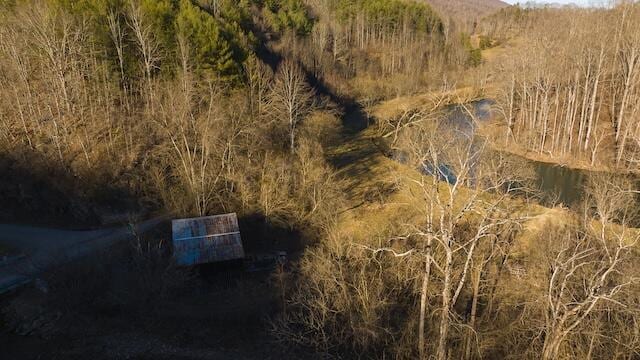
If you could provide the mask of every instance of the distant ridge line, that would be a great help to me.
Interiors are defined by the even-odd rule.
[[[494,13],[501,9],[512,5],[500,0],[417,0],[423,2],[424,2],[430,5],[443,16],[450,17],[459,21],[471,21],[485,17]]]

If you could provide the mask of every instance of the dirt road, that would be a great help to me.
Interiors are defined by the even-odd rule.
[[[151,229],[163,221],[166,217],[157,217],[138,224],[133,229],[129,226],[87,231],[71,231],[25,226],[0,224],[0,244],[16,250],[26,256],[5,264],[0,264],[0,294],[30,282],[40,274],[54,267],[106,248],[117,242],[134,238],[134,233],[141,234]]]

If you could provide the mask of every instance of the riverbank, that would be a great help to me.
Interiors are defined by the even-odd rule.
[[[576,218],[570,209],[580,203],[584,192],[585,183],[591,174],[598,172],[611,172],[612,170],[605,167],[592,167],[587,164],[576,162],[559,163],[556,159],[551,159],[520,151],[516,148],[504,148],[500,146],[496,136],[492,137],[486,132],[494,125],[495,116],[486,112],[487,101],[478,100],[477,93],[470,88],[464,88],[459,90],[440,94],[434,92],[415,96],[399,98],[380,103],[367,111],[379,123],[385,123],[403,114],[423,109],[433,108],[437,102],[444,100],[439,107],[449,107],[460,103],[459,99],[472,99],[473,109],[476,113],[473,120],[468,114],[468,121],[473,121],[478,125],[475,129],[477,135],[489,138],[491,149],[520,158],[529,163],[531,172],[536,178],[532,184],[532,189],[537,189],[541,195],[538,203],[527,203],[531,217],[535,218],[551,212],[557,214],[558,210],[566,216],[554,216],[548,217],[562,223]],[[394,164],[401,169],[394,169],[396,181],[402,176],[405,180],[418,177],[417,170],[401,164]],[[376,134],[369,128],[363,135],[370,137],[370,141],[361,142],[370,145],[379,142],[384,142],[384,139],[376,138]],[[402,200],[405,204],[415,203],[415,200],[406,198]],[[623,176],[633,173],[616,171],[616,175]],[[380,163],[386,161],[377,159],[374,163]],[[386,157],[383,153],[379,151],[378,156]],[[395,163],[393,159],[385,159]],[[528,233],[527,238],[532,236]]]
[[[589,160],[576,158],[568,155],[563,156],[559,156],[547,153],[542,153],[524,148],[512,140],[506,146],[504,136],[506,129],[493,118],[490,123],[482,124],[478,129],[478,134],[488,140],[492,149],[498,151],[511,154],[532,161],[578,170],[593,172],[601,172],[614,173],[624,175],[640,175],[640,172],[615,168],[599,163],[592,165]]]
[[[337,168],[339,177],[347,202],[340,220],[341,235],[355,243],[364,244],[384,238],[384,234],[396,235],[401,232],[403,226],[419,225],[425,219],[419,209],[427,208],[426,199],[416,195],[422,193],[418,186],[423,175],[416,169],[390,158],[380,145],[384,141],[376,131],[375,127],[370,127],[358,133],[345,135],[336,138],[333,145],[327,146],[327,154]],[[382,102],[366,110],[375,123],[385,122],[406,112],[421,108],[432,108],[436,102],[442,101],[442,106],[455,105],[462,99],[475,99],[475,93],[470,87],[445,93],[429,93],[408,97],[398,98]],[[520,235],[522,242],[527,242],[536,238],[545,227],[540,226],[540,222],[553,221],[561,224],[571,218],[570,212],[562,207],[549,208],[536,203],[517,198],[512,198],[505,205],[527,218],[526,224],[530,223]],[[443,190],[450,185],[445,182],[441,182]]]

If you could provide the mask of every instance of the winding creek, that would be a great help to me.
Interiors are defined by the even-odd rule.
[[[564,167],[556,164],[546,163],[532,160],[513,154],[508,154],[520,160],[531,165],[536,174],[535,187],[540,191],[542,203],[546,205],[550,205],[561,203],[567,206],[573,206],[578,204],[582,199],[584,195],[584,186],[588,178],[595,173],[592,171]],[[461,105],[454,105],[450,106],[447,116],[448,121],[455,125],[459,128],[469,132],[474,136],[477,126],[473,118],[468,112],[473,112],[475,118],[479,123],[491,121],[493,115],[492,112],[493,101],[489,99],[482,99],[467,104],[467,110]],[[620,175],[612,174],[612,176],[626,176]]]

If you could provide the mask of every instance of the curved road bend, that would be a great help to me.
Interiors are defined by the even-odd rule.
[[[129,226],[87,231],[73,231],[13,225],[0,224],[0,243],[17,250],[27,256],[4,266],[0,264],[0,294],[28,283],[40,274],[54,267],[106,248],[120,241],[132,239],[134,236]],[[141,234],[148,231],[167,219],[164,215],[146,221],[136,225],[136,233]]]

